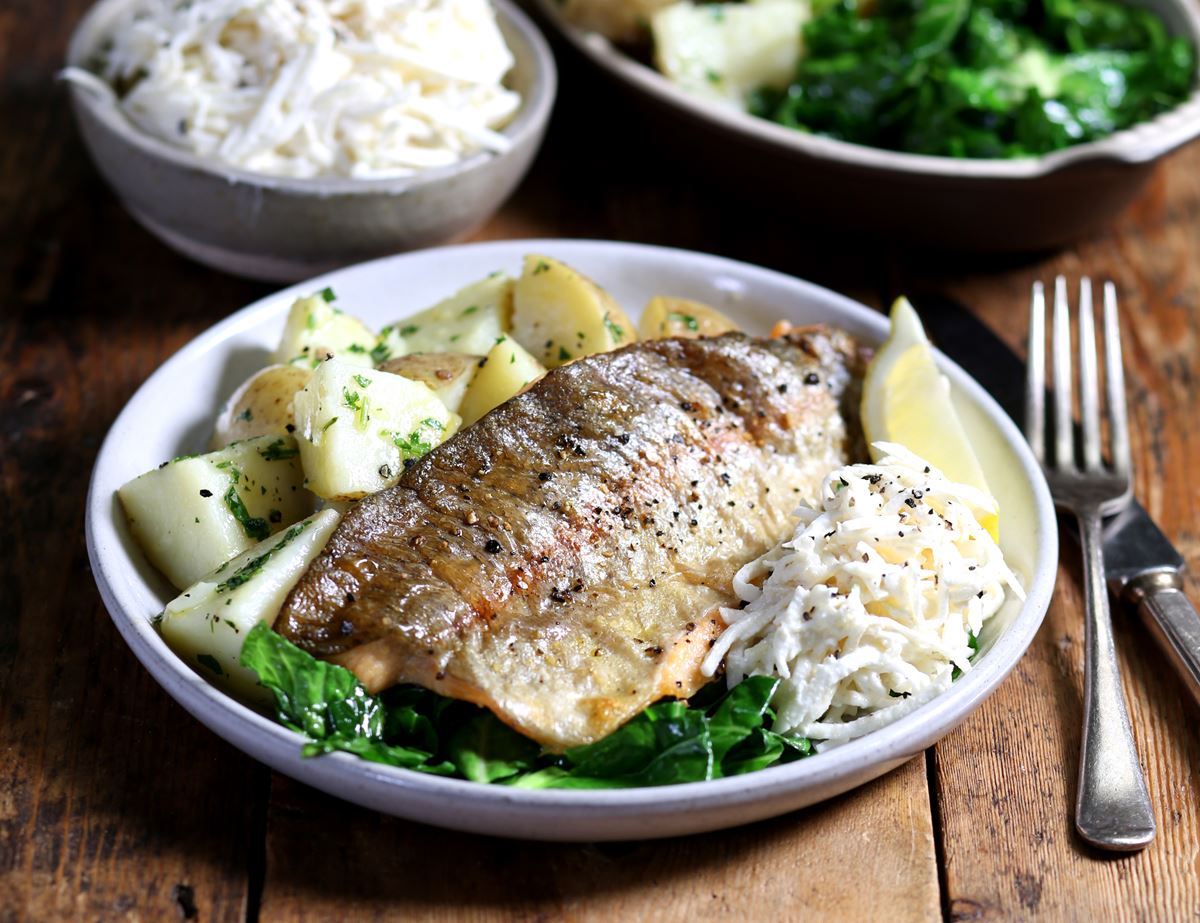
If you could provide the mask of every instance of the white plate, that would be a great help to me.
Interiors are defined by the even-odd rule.
[[[91,565],[104,602],[131,650],[169,694],[221,738],[285,774],[344,799],[402,817],[465,831],[544,840],[593,840],[653,838],[718,829],[784,813],[836,795],[895,768],[949,732],[993,692],[1028,647],[1049,603],[1057,562],[1057,529],[1045,482],[1019,432],[996,403],[962,369],[942,358],[970,434],[984,449],[986,474],[1003,508],[1001,545],[1029,594],[1023,606],[1012,600],[984,629],[977,665],[945,694],[888,727],[834,750],[791,764],[728,779],[647,789],[583,791],[528,791],[431,776],[365,762],[343,753],[303,760],[300,736],[216,690],[171,652],[150,622],[175,593],[146,562],[132,540],[114,494],[122,483],[170,458],[205,446],[218,403],[262,363],[279,336],[288,306],[296,295],[333,285],[343,305],[376,326],[402,318],[495,269],[518,271],[523,254],[543,251],[600,280],[635,318],[651,294],[666,293],[708,301],[738,319],[750,332],[765,332],[776,319],[836,324],[874,344],[886,334],[886,320],[874,311],[824,289],[775,272],[708,255],[622,243],[534,240],[456,246],[388,258],[341,270],[270,296],[220,322],[172,356],[136,393],[114,423],[99,454],[91,481],[86,528]]]

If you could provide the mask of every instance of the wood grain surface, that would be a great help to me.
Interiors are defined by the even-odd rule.
[[[1129,610],[1114,608],[1117,640],[1135,738],[1155,804],[1159,833],[1153,846],[1137,856],[1114,858],[1085,846],[1074,831],[1070,806],[1074,804],[1083,689],[1082,596],[1076,547],[1064,534],[1074,526],[1064,519],[1063,561],[1054,602],[1032,648],[997,694],[970,721],[935,747],[935,795],[946,859],[944,877],[950,918],[966,920],[1029,918],[1151,921],[1200,919],[1200,713]],[[1012,347],[1021,351],[1026,329],[1025,302],[1032,280],[1062,273],[1074,282],[1081,274],[1113,279],[1121,293],[1136,494],[1191,565],[1190,598],[1200,600],[1200,483],[1193,477],[1192,463],[1200,457],[1200,154],[1195,146],[1168,161],[1142,200],[1112,230],[1069,251],[1029,265],[950,274],[916,260],[894,269],[892,286],[931,293],[968,306]]]
[[[924,759],[918,758],[886,777],[817,808],[732,831],[661,841],[580,845],[520,842],[458,834],[384,817],[317,794],[292,781],[276,776],[268,818],[267,871],[260,920],[322,922],[352,908],[355,919],[439,923],[460,920],[567,920],[590,923],[618,920],[787,920],[802,906],[805,919],[828,921],[857,919],[934,920],[940,916],[933,834],[929,816]],[[847,888],[847,868],[870,867],[868,889]],[[387,856],[364,869],[360,857],[378,849]],[[322,830],[320,852],[311,850],[314,829]]]
[[[1135,731],[1158,814],[1160,839],[1141,855],[1112,859],[1084,848],[1071,826],[1082,679],[1079,573],[1069,540],[1055,602],[1029,654],[992,699],[926,756],[851,794],[799,813],[726,833],[640,844],[544,845],[465,836],[388,818],[326,797],[256,765],[195,723],[159,689],[126,649],[94,590],[82,537],[82,512],[91,464],[109,423],[142,380],[175,349],[225,314],[269,290],[189,263],[157,243],[125,214],[86,160],[54,73],[85,2],[10,1],[0,6],[0,474],[0,906],[0,921],[111,920],[721,920],[1190,920],[1200,918],[1200,715],[1133,621],[1118,612],[1118,633]],[[915,253],[816,225],[796,206],[777,202],[734,164],[723,177],[691,170],[691,157],[568,60],[550,140],[518,194],[476,237],[598,237],[644,241],[720,253],[801,275],[878,307],[902,290],[949,315],[969,310],[1019,350],[1029,282],[1061,272],[1114,278],[1123,292],[1138,494],[1200,574],[1200,486],[1190,467],[1200,453],[1200,146],[1171,158],[1141,200],[1108,231],[1057,255],[996,260]]]

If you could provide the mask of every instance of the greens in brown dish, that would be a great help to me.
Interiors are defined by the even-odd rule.
[[[1196,52],[1188,40],[1170,36],[1162,20],[1148,10],[1107,0],[826,0],[816,3],[813,16],[803,27],[803,49],[792,83],[781,89],[762,89],[750,95],[749,108],[755,114],[798,129],[859,144],[905,152],[966,158],[1011,158],[1035,156],[1100,138],[1150,119],[1184,101],[1196,82]]]

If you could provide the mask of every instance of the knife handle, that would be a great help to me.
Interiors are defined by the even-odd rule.
[[[1161,572],[1144,575],[1130,582],[1125,591],[1137,605],[1140,616],[1183,680],[1196,701],[1200,704],[1200,615],[1182,590],[1182,579],[1174,572]]]

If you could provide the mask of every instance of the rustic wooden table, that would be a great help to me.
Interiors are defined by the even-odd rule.
[[[110,422],[137,386],[167,356],[221,316],[269,290],[186,262],[153,239],[124,213],[87,161],[53,75],[85,1],[8,0],[0,15],[0,522],[0,920],[414,920],[981,919],[1180,920],[1200,918],[1200,730],[1197,709],[1131,618],[1118,614],[1118,638],[1136,738],[1157,808],[1159,839],[1141,855],[1111,858],[1084,847],[1072,827],[1082,681],[1080,587],[1073,546],[1066,542],[1056,599],[1032,648],[997,694],[938,746],[876,783],[813,809],[734,831],[660,842],[566,846],[503,841],[451,833],[385,817],[324,796],[257,765],[197,724],[161,691],[125,648],[94,591],[83,541],[83,504],[93,458]],[[1137,205],[1097,237],[1051,257],[999,260],[956,260],[832,234],[796,208],[776,207],[752,179],[725,186],[678,168],[687,160],[587,75],[568,67],[550,141],[518,195],[478,237],[577,236],[646,241],[721,253],[806,277],[879,307],[902,290],[973,313],[1019,350],[1030,282],[1059,272],[1113,277],[1124,294],[1138,495],[1200,573],[1200,484],[1190,468],[1200,444],[1200,145],[1171,157]]]

